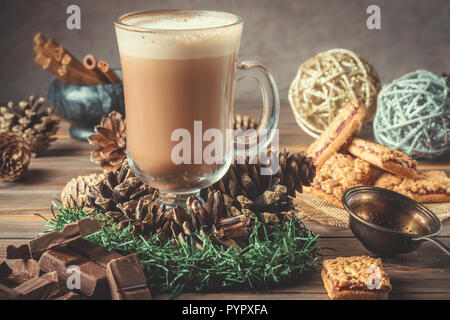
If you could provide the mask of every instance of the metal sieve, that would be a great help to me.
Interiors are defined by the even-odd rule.
[[[415,201],[399,193],[385,189],[369,186],[350,188],[344,194],[342,198],[343,207],[349,212],[349,224],[353,233],[367,249],[381,256],[391,256],[416,250],[425,241],[431,242],[438,247],[450,257],[450,248],[445,244],[436,238],[442,230],[442,225],[439,219],[427,208]]]

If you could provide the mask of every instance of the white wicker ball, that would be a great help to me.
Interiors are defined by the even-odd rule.
[[[381,87],[378,75],[371,64],[351,51],[343,49],[333,49],[318,54],[301,65],[289,91],[289,100],[297,122],[302,129],[313,137],[317,137],[324,131],[339,112],[349,101],[356,99],[364,103],[368,111],[366,119],[374,117],[376,107],[376,97]]]

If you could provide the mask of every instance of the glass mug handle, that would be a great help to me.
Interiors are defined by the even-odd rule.
[[[235,133],[235,156],[242,157],[249,155],[253,155],[262,151],[268,146],[275,134],[278,122],[280,105],[278,90],[275,82],[272,76],[264,66],[258,62],[254,61],[244,61],[237,64],[237,81],[238,81],[245,77],[249,77],[255,79],[260,85],[262,95],[263,111],[261,120],[256,130],[256,135],[246,135],[243,131]]]

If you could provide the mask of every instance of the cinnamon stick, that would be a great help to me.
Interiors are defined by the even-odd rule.
[[[42,36],[41,32],[39,32],[34,36],[33,40],[35,44],[39,46],[43,46],[47,41],[43,35]]]
[[[97,77],[92,76],[84,71],[85,70],[81,70],[74,68],[69,67],[71,66],[64,66],[67,68],[68,78],[67,82],[72,83],[70,84],[85,85],[101,85],[106,83],[104,82]]]
[[[48,52],[49,56],[50,57],[56,59],[56,61],[60,61],[61,59],[58,60],[56,55],[56,51],[59,46],[59,44],[52,38],[51,37],[43,46],[43,48]]]
[[[97,64],[98,68],[103,72],[104,76],[108,79],[110,83],[114,84],[116,83],[120,83],[121,81],[120,77],[118,76],[114,70],[110,68],[109,64],[105,61],[99,61]]]
[[[105,71],[100,70],[95,59],[92,55],[87,55],[82,62],[77,59],[53,38],[47,40],[39,31],[33,38],[35,45],[33,49],[36,55],[35,60],[36,64],[40,65],[43,69],[48,71],[55,75],[60,81],[78,85],[100,85],[108,83],[115,83],[120,82],[120,78],[111,70],[106,62],[101,64]]]
[[[98,68],[96,59],[95,58],[92,54],[89,54],[85,56],[83,60],[83,64],[86,69],[95,72],[95,73],[103,82],[108,83],[108,80],[101,70]]]
[[[61,82],[66,82],[60,75],[58,71],[59,65],[56,61],[51,58],[47,56],[43,53],[39,52],[36,56],[34,61],[45,70],[52,73],[53,74],[59,78]]]
[[[61,61],[62,65],[65,65],[69,71],[69,72],[73,72],[73,73],[78,75],[82,75],[82,78],[85,78],[86,83],[89,83],[97,85],[101,84],[105,84],[105,82],[97,76],[97,74],[91,70],[87,70],[82,63],[66,51]]]

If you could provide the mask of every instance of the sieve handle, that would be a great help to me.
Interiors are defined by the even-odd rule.
[[[440,248],[447,256],[450,256],[450,248],[440,240],[436,238],[422,237],[418,237],[420,238],[415,238],[412,240],[421,241],[419,240],[424,240],[428,241],[432,243],[436,246]]]

